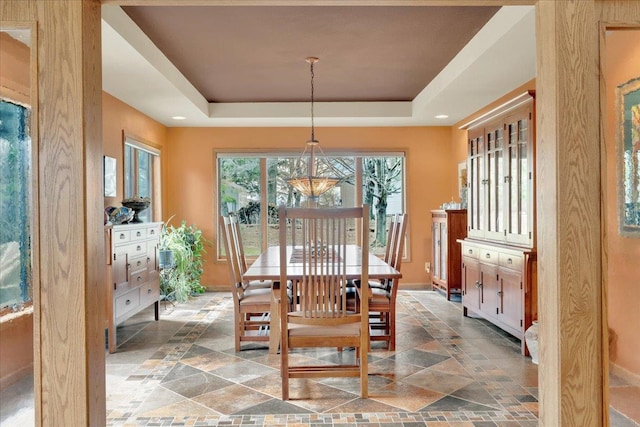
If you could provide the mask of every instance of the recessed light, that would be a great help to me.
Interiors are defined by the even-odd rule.
[[[436,119],[445,119],[449,117],[448,115],[444,114],[440,114],[435,116]]]
[[[187,118],[183,116],[173,116],[172,119],[177,120],[184,120]]]

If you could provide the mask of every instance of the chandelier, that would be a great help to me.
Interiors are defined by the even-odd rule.
[[[311,138],[307,142],[304,150],[301,156],[296,163],[292,176],[285,181],[303,195],[315,202],[317,201],[319,196],[323,194],[340,182],[340,178],[327,176],[320,176],[319,173],[328,171],[334,168],[328,163],[320,146],[319,141],[315,139],[314,128],[314,65],[319,59],[315,57],[309,57],[305,60],[310,64],[311,84]]]

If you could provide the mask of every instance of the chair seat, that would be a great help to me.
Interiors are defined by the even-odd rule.
[[[239,301],[241,305],[248,304],[255,304],[259,303],[270,304],[271,300],[271,288],[260,288],[256,289],[246,289]]]

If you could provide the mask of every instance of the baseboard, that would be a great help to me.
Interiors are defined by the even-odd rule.
[[[0,378],[0,390],[3,390],[17,382],[21,379],[29,375],[33,372],[33,362],[31,365],[25,366],[18,370],[13,372],[2,378]]]
[[[433,287],[429,284],[419,283],[404,283],[400,282],[399,290],[412,290],[431,291]]]
[[[630,371],[611,362],[610,361],[609,367],[610,373],[622,378],[627,382],[633,386],[640,387],[640,375],[635,374]]]

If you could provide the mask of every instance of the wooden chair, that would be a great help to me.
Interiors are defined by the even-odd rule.
[[[230,227],[231,238],[230,239],[230,244],[234,253],[235,260],[238,266],[241,276],[247,271],[247,265],[239,222],[236,215],[229,215],[228,219]],[[267,280],[261,281],[255,280],[257,281],[243,281],[243,285],[246,290],[248,287],[255,288],[272,288],[272,282]]]
[[[348,224],[352,227],[354,218],[360,221],[362,229],[362,266],[360,279],[366,283],[368,278],[368,206],[358,208],[314,209],[280,207],[279,211],[280,243],[280,283],[287,281],[287,246],[291,245],[291,227],[287,227],[287,222],[300,224],[303,238],[293,250],[303,272],[302,277],[290,289],[293,305],[283,297],[281,301],[281,358],[282,400],[289,400],[289,378],[360,377],[361,397],[368,398],[368,351],[369,347],[368,318],[358,313],[346,309],[346,253]],[[289,355],[296,348],[356,348],[353,363],[312,365],[291,365]],[[368,300],[364,298],[362,304],[364,314],[368,312]]]
[[[234,302],[234,326],[235,348],[236,352],[241,350],[241,342],[248,341],[269,342],[269,316],[271,304],[271,287],[253,288],[246,286],[242,278],[241,268],[234,247],[231,243],[233,237],[232,222],[230,218],[221,216],[219,220],[220,228],[229,267],[231,290]]]
[[[395,351],[396,323],[396,301],[399,279],[369,280],[370,297],[368,302],[370,325],[370,341],[386,341],[389,351]],[[387,245],[384,260],[397,271],[401,271],[401,266],[404,247],[404,243],[408,219],[408,213],[392,215],[387,238]],[[349,309],[359,312],[362,308],[357,305],[358,300],[353,297],[354,293],[352,292],[347,302]],[[359,292],[361,282],[355,282]]]
[[[386,341],[388,350],[395,351],[396,337],[396,297],[400,279],[385,279],[381,281],[369,281],[370,294],[369,305],[371,336],[371,341]],[[408,219],[408,213],[396,215],[390,227],[394,230],[394,234],[387,263],[400,272],[404,248],[404,244]]]

